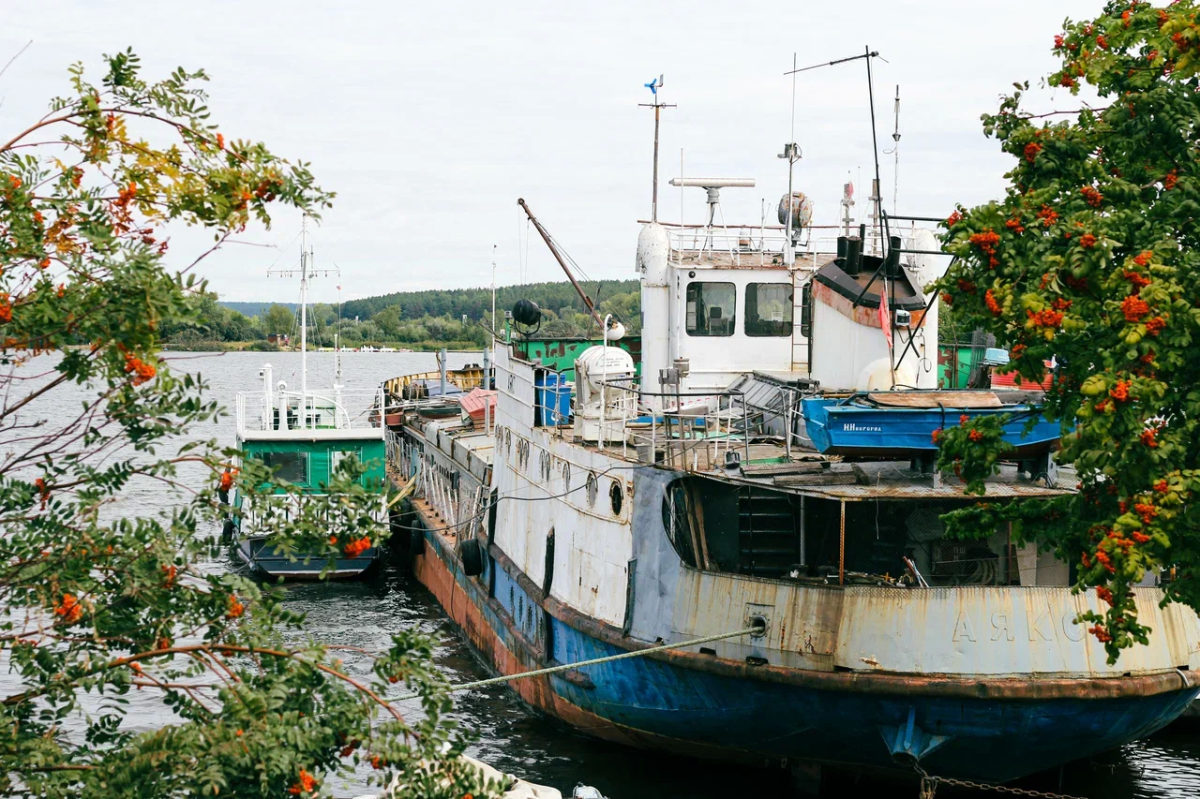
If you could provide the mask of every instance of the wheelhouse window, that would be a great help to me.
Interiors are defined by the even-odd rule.
[[[733,336],[736,319],[736,290],[733,283],[704,282],[692,282],[686,286],[686,331],[690,336],[721,337]]]
[[[792,335],[793,319],[793,285],[785,283],[750,283],[747,287],[745,303],[746,307],[745,332],[748,337],[783,337]]]
[[[288,482],[304,484],[308,482],[308,454],[300,452],[264,452],[260,456],[265,465],[274,470],[277,477]]]
[[[329,481],[333,480],[341,463],[345,460],[352,457],[361,462],[362,459],[361,450],[357,449],[351,450],[335,450],[330,452],[329,471]]]

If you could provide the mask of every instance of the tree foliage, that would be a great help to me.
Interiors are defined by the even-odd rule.
[[[1175,578],[1165,584],[1165,597],[1200,609],[1200,515],[1193,497],[1200,488],[1200,449],[1195,446],[1200,414],[1200,351],[1193,344],[1200,318],[1200,139],[1200,32],[1195,1],[1184,0],[1159,8],[1145,2],[1109,2],[1095,20],[1068,23],[1053,45],[1061,66],[1047,81],[1077,97],[1083,84],[1094,88],[1104,105],[1067,113],[1035,116],[1021,109],[1029,84],[1019,84],[983,125],[1015,159],[1004,199],[968,210],[957,209],[946,222],[945,246],[958,259],[943,281],[944,299],[964,321],[989,331],[1013,354],[1013,367],[1024,379],[1041,380],[1048,359],[1057,360],[1055,384],[1046,396],[1046,413],[1063,424],[1061,463],[1075,466],[1079,492],[1048,504],[991,508],[984,519],[975,510],[948,519],[960,534],[982,534],[1003,515],[1022,522],[1025,536],[1055,549],[1062,559],[1078,565],[1078,589],[1095,588],[1104,610],[1081,615],[1115,662],[1120,650],[1147,639],[1130,590],[1148,571],[1173,570]],[[963,457],[976,444],[960,436],[944,448],[943,457]]]
[[[368,671],[352,673],[321,643],[288,644],[303,620],[284,609],[278,594],[237,575],[216,573],[201,566],[227,508],[220,495],[235,483],[254,496],[290,498],[298,491],[252,460],[237,474],[225,468],[233,454],[210,442],[178,443],[179,432],[223,417],[196,376],[173,374],[158,354],[163,327],[203,324],[203,285],[163,267],[168,223],[203,225],[221,242],[252,220],[270,224],[269,206],[283,203],[315,214],[330,201],[303,163],[288,163],[258,143],[226,139],[208,119],[200,73],[178,70],[159,82],[145,82],[132,52],[107,57],[101,84],[89,84],[80,65],[71,69],[71,94],[53,101],[48,115],[0,144],[0,392],[0,653],[11,671],[0,691],[0,794],[75,797],[210,796],[313,796],[328,792],[329,777],[370,763],[382,781],[402,772],[411,795],[455,797],[496,793],[451,756],[464,744],[444,715],[448,705],[425,638],[402,631]],[[270,516],[280,547],[337,556],[327,520],[357,530],[369,503],[380,501],[358,484],[365,467],[348,458],[330,486],[334,496],[304,498],[293,513]],[[182,492],[181,502],[167,515],[141,516],[116,503],[139,485]],[[143,719],[127,719],[133,690],[153,696],[175,721],[148,731]],[[405,721],[385,698],[401,681],[422,694],[424,716],[416,723]]]
[[[460,349],[481,349],[491,342],[491,289],[487,288],[403,292],[348,302],[340,309],[335,305],[318,303],[309,309],[309,341],[316,347],[333,346],[336,331],[341,345],[401,346],[426,350],[443,346]],[[277,332],[293,333],[293,344],[297,339],[298,321],[291,307],[280,304],[229,302],[214,308],[205,300],[204,315],[209,321],[205,327],[188,326],[173,328],[167,333],[170,346],[191,347],[199,343],[255,341]],[[542,308],[544,319],[539,335],[578,338],[598,336],[598,327],[569,281],[501,287],[497,293],[497,332],[504,329],[503,311],[521,298],[533,299]],[[599,298],[600,315],[614,314],[633,335],[641,331],[640,290],[637,281],[606,281],[582,285],[593,299]]]

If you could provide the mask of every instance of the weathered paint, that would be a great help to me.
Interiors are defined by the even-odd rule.
[[[857,768],[910,770],[892,757],[897,732],[912,719],[916,731],[942,742],[922,757],[924,766],[935,773],[977,779],[1006,780],[1108,749],[1152,732],[1180,714],[1200,689],[1185,676],[1142,678],[1072,681],[1074,685],[1105,684],[1099,694],[1055,692],[1008,698],[1002,690],[988,693],[986,681],[929,681],[839,672],[812,674],[803,685],[770,678],[780,671],[769,667],[754,668],[692,651],[630,659],[587,668],[587,680],[544,676],[515,681],[510,685],[529,704],[597,737],[688,754],[764,763],[813,760]],[[551,656],[545,655],[543,642],[528,638],[498,601],[487,596],[486,582],[463,575],[445,537],[426,531],[424,553],[413,559],[413,569],[492,667],[504,674],[515,674],[548,665],[616,654],[645,645],[621,646],[565,621],[558,613],[550,616]],[[515,596],[522,579],[510,574]]]
[[[1095,601],[1060,589],[845,589],[697,570],[682,563],[662,523],[664,488],[677,474],[568,442],[526,420],[533,389],[534,367],[497,353],[497,385],[500,395],[492,484],[501,495],[487,569],[478,579],[463,576],[454,550],[456,535],[427,531],[413,569],[493,667],[510,674],[596,655],[611,654],[743,628],[752,615],[768,618],[767,636],[708,644],[703,651],[676,650],[548,677],[519,680],[513,687],[530,704],[596,736],[688,753],[753,760],[811,759],[865,768],[888,768],[895,751],[917,752],[931,771],[980,779],[1007,779],[1114,746],[1153,731],[1180,713],[1200,688],[1193,647],[1200,636],[1200,621],[1176,605],[1158,610],[1153,589],[1139,597],[1143,615],[1156,628],[1151,646],[1116,672],[1074,626],[1060,636],[1046,624]],[[585,488],[588,472],[602,479],[621,475],[629,500],[616,512],[606,507],[603,482],[594,502]],[[430,447],[460,460],[445,431],[425,428]],[[431,529],[445,526],[421,498],[412,504]],[[546,536],[554,529],[553,580],[546,573]],[[1006,610],[995,643],[979,631]],[[897,734],[911,720],[914,738]]]
[[[773,665],[810,670],[844,669],[930,676],[1064,678],[1170,673],[1177,668],[1200,670],[1200,620],[1192,610],[1177,603],[1160,608],[1161,589],[1135,588],[1140,619],[1152,629],[1149,645],[1128,649],[1116,666],[1108,666],[1102,646],[1072,620],[1085,609],[1102,610],[1094,592],[1076,595],[1068,587],[970,586],[922,589],[855,586],[839,588],[699,570],[682,563],[669,541],[660,510],[668,480],[660,470],[642,466],[634,475],[641,512],[635,517],[634,542],[636,560],[632,633],[643,640],[683,640],[745,627],[749,612],[769,617],[767,636],[758,640],[736,639],[711,644],[718,655],[732,659],[761,658]]]
[[[624,618],[628,567],[632,546],[629,522],[635,498],[628,465],[605,454],[573,446],[543,430],[533,429],[524,437],[504,428],[505,445],[495,464],[495,487],[505,499],[497,506],[496,543],[536,585],[543,585],[546,577],[546,542],[552,530],[555,536],[551,595],[580,612],[612,624],[621,624]],[[620,492],[619,512],[614,512],[613,495]]]
[[[624,621],[632,538],[629,524],[636,500],[630,464],[616,455],[574,445],[560,436],[556,428],[534,428],[527,412],[533,396],[533,366],[512,358],[499,347],[496,360],[499,403],[493,486],[506,499],[497,505],[496,543],[535,585],[544,585],[546,574],[546,542],[552,530],[555,536],[551,596],[579,612],[618,626]],[[614,507],[613,492],[620,492],[619,510]]]
[[[1195,613],[1179,604],[1161,607],[1162,591],[1156,588],[1134,588],[1139,621],[1152,629],[1148,644],[1126,649],[1116,665],[1109,665],[1102,645],[1074,620],[1085,610],[1102,614],[1108,607],[1091,591],[1078,595],[1065,587],[966,586],[917,590],[847,587],[838,634],[837,665],[861,669],[868,657],[876,663],[872,668],[901,673],[1007,676],[1029,679],[1037,676],[1076,677],[1155,674],[1177,668],[1200,669],[1200,622]]]

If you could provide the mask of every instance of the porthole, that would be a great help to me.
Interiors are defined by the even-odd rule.
[[[610,498],[612,511],[614,515],[619,517],[623,508],[624,496],[624,492],[620,480],[613,480],[610,489]]]
[[[564,461],[562,468],[563,489],[566,491],[570,491],[571,473],[570,463]]]
[[[540,459],[539,461],[541,477],[543,481],[548,483],[551,477],[551,457],[548,452],[543,450],[540,455]]]
[[[589,473],[586,483],[586,488],[587,502],[589,507],[594,507],[598,494],[598,479],[594,473]]]

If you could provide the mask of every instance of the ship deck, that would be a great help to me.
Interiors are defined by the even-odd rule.
[[[775,441],[733,442],[731,449],[741,456],[737,469],[726,468],[722,449],[684,439],[665,442],[657,454],[657,466],[796,495],[849,502],[874,500],[951,501],[975,498],[964,494],[964,483],[953,476],[938,476],[912,469],[908,462],[893,460],[853,462],[794,447],[790,449]],[[472,471],[483,479],[482,468],[492,466],[496,445],[495,433],[486,433],[468,422],[455,419],[412,425],[448,456],[460,463],[476,463]],[[999,472],[986,480],[986,499],[1045,498],[1073,493],[1073,489],[1024,478],[1013,464],[1002,464]],[[639,463],[635,447],[609,443],[602,448],[595,443],[574,442],[578,447],[631,463]],[[570,427],[546,428],[561,438],[570,438]]]

